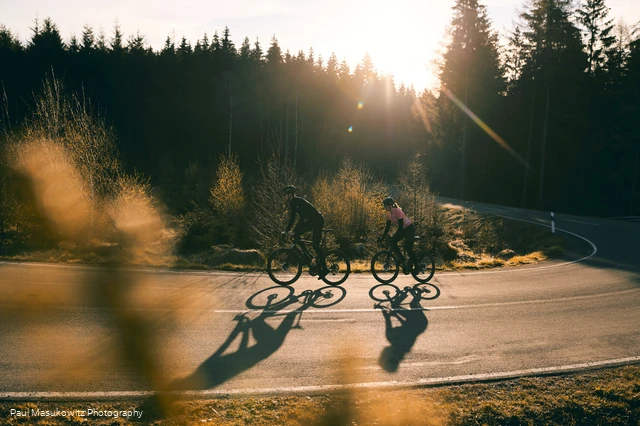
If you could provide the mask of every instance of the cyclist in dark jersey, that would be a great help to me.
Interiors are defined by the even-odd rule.
[[[316,253],[316,259],[317,265],[323,265],[319,272],[319,279],[322,279],[328,271],[324,263],[324,253],[320,245],[322,231],[324,224],[324,218],[320,212],[310,203],[304,199],[295,195],[296,188],[290,185],[284,187],[282,192],[290,207],[290,218],[286,230],[288,236],[294,238],[299,242],[301,235],[309,231],[313,231],[312,238],[312,242],[313,248]],[[300,218],[292,232],[291,229],[295,221],[296,215]]]

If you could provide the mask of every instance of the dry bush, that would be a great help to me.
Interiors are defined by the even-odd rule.
[[[61,244],[86,249],[115,241],[126,242],[126,246],[166,253],[169,246],[167,241],[170,236],[150,194],[149,184],[138,175],[128,176],[121,171],[115,147],[115,136],[101,118],[96,116],[85,99],[65,92],[62,84],[59,80],[47,79],[36,102],[33,113],[20,130],[5,134],[6,146],[3,150],[3,164],[10,166],[8,172],[2,175],[4,189],[2,203],[9,208],[5,226],[14,233],[13,243],[24,241],[26,248],[46,248]]]
[[[508,247],[505,240],[505,228],[504,221],[500,218],[493,216],[488,216],[469,211],[465,213],[466,220],[462,224],[462,233],[465,244],[475,252],[480,253],[496,253]]]
[[[384,212],[380,203],[388,191],[382,182],[375,179],[371,173],[362,166],[354,163],[351,159],[347,158],[343,162],[338,172],[332,176],[323,175],[317,179],[312,189],[312,196],[315,206],[325,215],[325,226],[334,229],[334,235],[336,243],[349,254],[365,254],[361,248],[376,235],[380,234],[384,227]]]
[[[448,251],[447,240],[447,230],[446,219],[443,212],[437,203],[430,189],[430,182],[427,169],[421,156],[417,155],[403,166],[398,176],[397,188],[400,190],[397,199],[406,214],[417,224],[417,234],[423,236],[425,240],[421,240],[420,245],[432,253],[445,257]]]
[[[187,253],[210,249],[212,245],[221,244],[246,245],[246,199],[243,186],[243,173],[240,169],[239,160],[237,155],[226,156],[222,155],[219,161],[214,182],[209,189],[209,205],[204,207],[194,202],[194,208],[190,211],[177,217],[175,221],[177,223],[180,237],[180,243],[179,248],[181,252]]]
[[[277,246],[280,232],[284,231],[288,218],[289,209],[285,202],[281,190],[286,185],[295,185],[298,189],[299,194],[304,195],[304,181],[298,177],[290,163],[281,159],[279,155],[273,154],[258,162],[259,177],[253,186],[251,231],[255,242],[264,254],[268,254]]]
[[[400,170],[397,186],[399,190],[397,199],[402,206],[405,213],[413,220],[419,223],[428,222],[433,214],[436,207],[435,197],[432,195],[426,167],[420,156],[416,156],[404,165]]]
[[[86,99],[77,96],[65,94],[62,83],[52,79],[46,79],[41,93],[36,99],[32,115],[18,131],[5,132],[2,156],[4,168],[2,175],[3,195],[2,200],[4,227],[12,235],[11,244],[16,247],[21,245],[31,249],[49,247],[60,241],[61,233],[85,244],[94,238],[103,239],[110,230],[109,222],[101,219],[100,207],[104,198],[112,195],[116,187],[114,183],[119,173],[119,164],[115,150],[114,135],[101,118],[96,117]],[[62,216],[68,217],[64,220],[67,224],[84,223],[84,229],[74,231],[73,236],[69,235],[66,229],[60,229]],[[88,222],[73,216],[81,214],[90,216]],[[46,207],[41,203],[50,203],[59,196],[55,206]],[[64,203],[68,204],[68,212],[64,213]],[[50,231],[52,227],[57,229],[57,234]]]
[[[230,243],[237,245],[243,240],[246,228],[245,211],[246,201],[242,184],[243,174],[240,169],[239,160],[236,154],[228,156],[221,156],[220,160],[216,173],[216,180],[210,189],[210,197],[209,201],[214,213],[214,219],[217,224],[224,243]]]
[[[166,226],[151,195],[150,183],[139,174],[129,175],[123,175],[116,177],[114,194],[112,198],[106,202],[106,211],[114,226],[115,233],[112,238],[120,240],[122,246],[127,253],[127,258],[136,263],[144,261],[149,256],[164,256],[172,250],[173,236]]]
[[[102,118],[93,111],[89,102],[83,97],[66,93],[63,85],[59,80],[51,79],[45,79],[41,95],[37,98],[33,115],[24,128],[24,139],[31,140],[45,138],[65,147],[71,160],[85,182],[89,198],[94,202],[98,199],[111,194],[114,188],[113,184],[119,174],[120,166],[116,153],[115,136],[112,129],[107,126]]]

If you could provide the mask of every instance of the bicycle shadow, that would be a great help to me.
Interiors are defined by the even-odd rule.
[[[330,297],[321,289],[313,291],[309,290],[303,292],[298,296],[294,296],[291,288],[290,296],[274,304],[268,302],[258,316],[252,319],[247,317],[248,312],[239,314],[234,317],[237,324],[220,347],[189,376],[175,382],[168,389],[172,391],[197,390],[204,390],[216,387],[256,365],[273,354],[281,347],[292,328],[301,328],[300,321],[303,312],[310,307],[320,307],[315,305],[319,300]],[[331,305],[340,302],[346,295],[346,290],[340,287],[331,287],[339,294],[338,298],[332,301]],[[267,323],[266,319],[277,316],[284,316],[279,325],[273,326]],[[229,348],[239,338],[239,348],[234,352],[226,353]],[[282,313],[285,308],[297,304],[296,308]],[[265,291],[261,290],[248,299],[247,303],[258,295]],[[255,342],[253,346],[249,344],[251,334]],[[274,298],[266,297],[269,302]]]
[[[381,353],[379,360],[379,365],[387,372],[397,372],[400,363],[411,350],[415,343],[418,337],[426,331],[428,326],[428,320],[425,314],[425,310],[420,304],[421,299],[419,294],[411,292],[413,297],[409,304],[409,309],[400,305],[406,298],[410,292],[407,288],[388,300],[389,307],[380,303],[373,305],[381,310],[385,321],[385,335],[390,345],[384,348]],[[400,325],[395,327],[392,322],[393,317]]]

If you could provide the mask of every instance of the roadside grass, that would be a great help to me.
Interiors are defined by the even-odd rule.
[[[78,401],[73,402],[0,402],[0,423],[10,425],[65,425],[82,424],[115,425],[132,423],[155,425],[192,425],[211,424],[223,426],[238,425],[431,425],[456,426],[489,425],[637,425],[640,420],[640,366],[633,365],[576,374],[542,377],[531,377],[490,383],[470,384],[429,388],[386,390],[353,390],[341,392],[307,395],[230,396],[198,400],[178,400],[166,416],[154,418],[143,401],[113,402]],[[144,411],[140,420],[102,417],[85,418],[41,417],[10,417],[10,410],[85,410],[88,409],[118,411],[138,409]]]
[[[558,234],[552,234],[548,229],[528,223],[505,219],[496,216],[479,214],[472,211],[441,207],[443,223],[440,241],[436,244],[425,237],[415,250],[426,248],[433,253],[430,247],[441,245],[446,249],[435,253],[436,269],[440,271],[471,270],[507,267],[529,264],[539,263],[551,258],[559,258],[567,253],[567,241]],[[55,248],[47,250],[12,250],[6,246],[0,253],[0,260],[13,261],[108,265],[124,261],[116,245],[95,242],[95,244],[80,248],[68,243],[60,243]],[[220,250],[217,246],[215,250],[186,254],[166,254],[158,255],[158,251],[152,249],[134,259],[124,258],[125,266],[141,266],[180,269],[237,271],[247,272],[264,271],[264,267],[220,260]],[[370,269],[370,257],[351,259],[351,272],[356,273],[368,273]]]

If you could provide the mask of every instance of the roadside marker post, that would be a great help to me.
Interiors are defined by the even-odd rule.
[[[555,234],[555,222],[554,217],[555,219],[554,212],[551,212],[551,229],[553,234]]]

